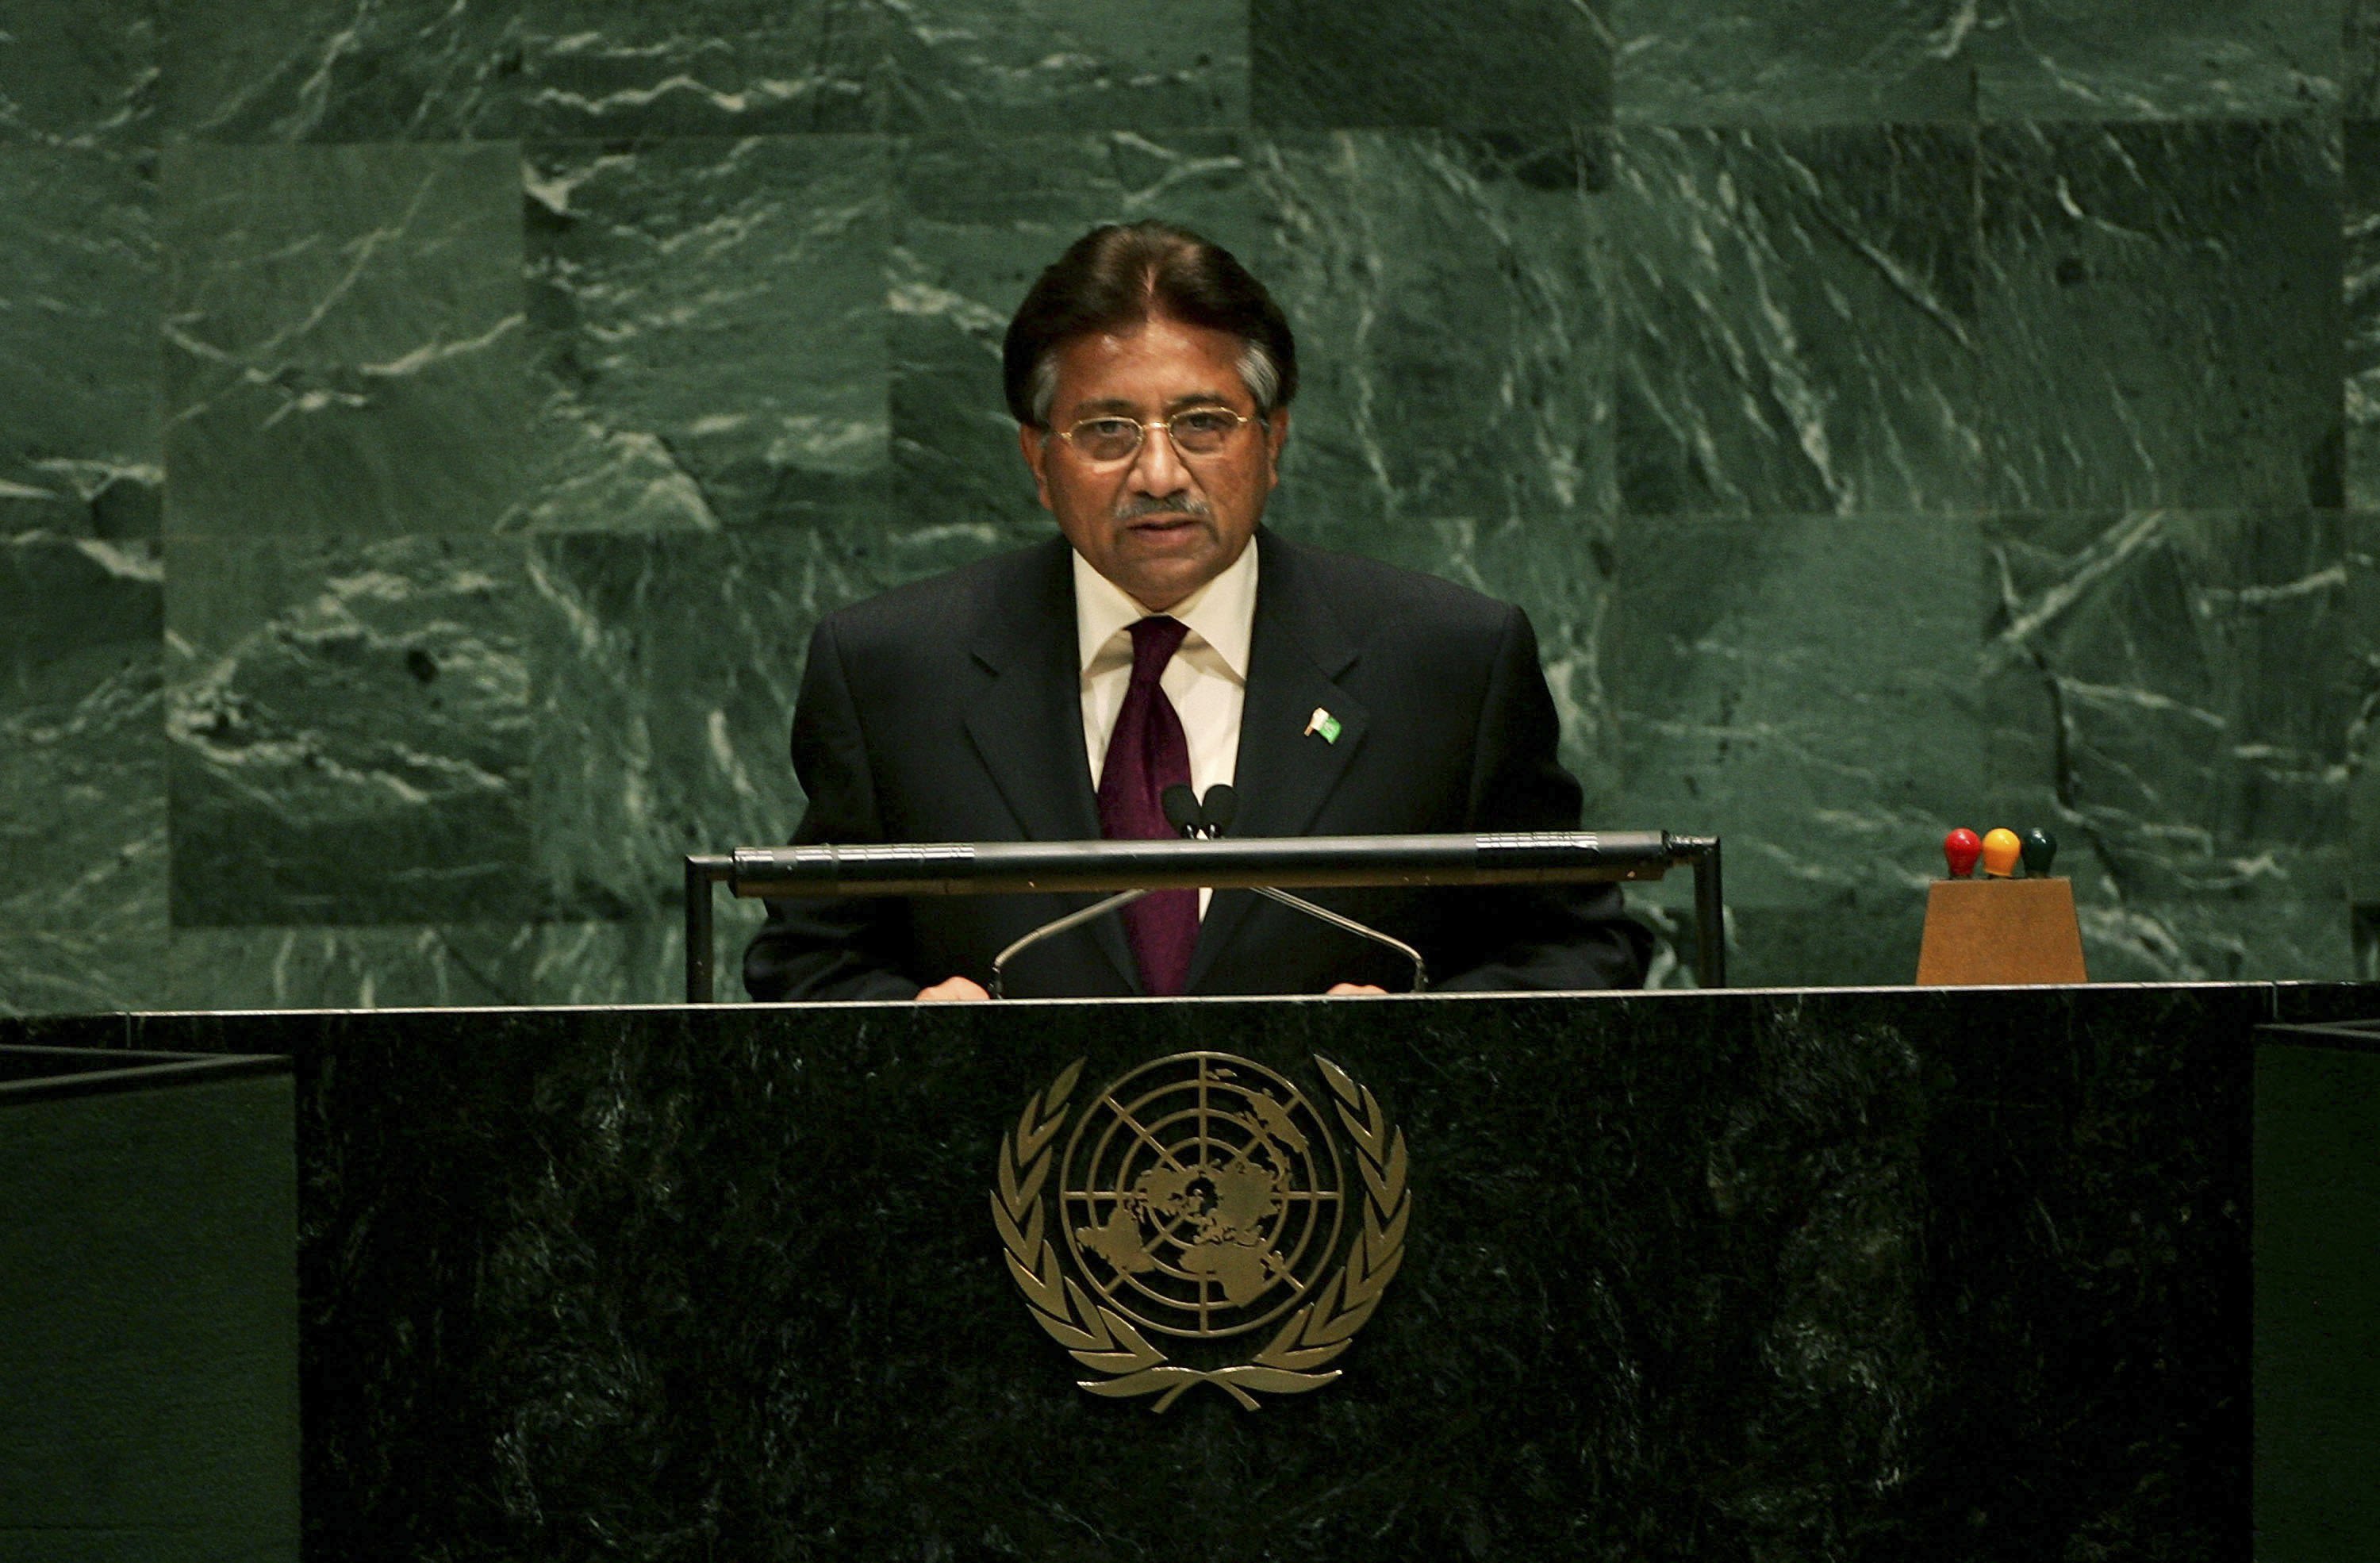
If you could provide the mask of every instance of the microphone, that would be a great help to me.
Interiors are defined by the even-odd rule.
[[[1238,802],[1235,790],[1228,783],[1218,782],[1208,790],[1203,806],[1207,838],[1219,840],[1235,820]]]
[[[1166,786],[1160,795],[1160,807],[1169,824],[1184,837],[1196,838],[1203,835],[1204,812],[1189,784],[1176,782]]]

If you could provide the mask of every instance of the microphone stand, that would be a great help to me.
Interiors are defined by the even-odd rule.
[[[1257,886],[1249,888],[1253,892],[1296,909],[1347,931],[1387,946],[1402,954],[1411,962],[1414,969],[1413,993],[1427,991],[1427,980],[1425,959],[1416,947],[1278,888]]]
[[[1008,963],[1015,956],[1045,939],[1091,921],[1110,912],[1117,911],[1151,892],[1148,889],[1123,891],[1033,929],[1005,947],[993,958],[989,992],[993,1000],[1004,999],[1004,971]]]
[[[1218,841],[1236,814],[1236,792],[1226,782],[1212,786],[1202,805],[1186,784],[1176,783],[1165,789],[1160,802],[1169,822],[1186,839]],[[1004,970],[1014,958],[1038,943],[1123,907],[1150,893],[1147,889],[1123,891],[1034,928],[1004,948],[993,959],[989,991],[993,1000],[1004,999]],[[1426,963],[1420,951],[1411,944],[1280,889],[1268,886],[1247,886],[1253,891],[1362,938],[1385,945],[1409,959],[1414,968],[1413,992],[1426,991],[1427,984]]]

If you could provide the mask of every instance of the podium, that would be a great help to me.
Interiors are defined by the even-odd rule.
[[[295,1070],[304,1555],[312,1559],[674,1558],[2059,1557],[2245,1556],[2251,1520],[2250,1145],[2257,1025],[2368,1015],[2380,990],[2355,985],[1943,989],[132,1016],[44,1024],[53,1045],[289,1057]],[[1345,1188],[1395,1180],[1408,1206],[1393,1276],[1310,1391],[1258,1390],[1255,1411],[1201,1381],[1159,1412],[1152,1396],[1104,1397],[1022,1290],[995,1212],[1027,1127],[1162,1060],[1235,1059],[1330,1110],[1324,1060],[1367,1093],[1403,1145],[1401,1171],[1348,1150]]]
[[[125,1041],[123,1018],[91,1022],[0,1022],[0,1558],[146,1563],[191,1558],[293,1559],[298,1545],[297,1202],[291,1063],[287,1058],[91,1045]]]

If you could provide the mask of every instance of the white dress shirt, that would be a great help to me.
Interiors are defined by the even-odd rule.
[[[1257,550],[1252,540],[1229,568],[1167,612],[1189,631],[1159,681],[1181,721],[1187,743],[1192,786],[1202,799],[1212,785],[1233,782],[1243,712],[1257,581]],[[1078,551],[1072,558],[1077,624],[1081,707],[1089,770],[1095,790],[1128,685],[1135,654],[1129,627],[1149,612],[1091,567]],[[1200,915],[1205,912],[1212,891],[1200,891]]]

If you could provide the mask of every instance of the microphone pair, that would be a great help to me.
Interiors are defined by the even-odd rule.
[[[1220,840],[1236,818],[1237,794],[1230,784],[1219,782],[1208,789],[1202,803],[1188,784],[1176,782],[1161,790],[1160,803],[1168,823],[1187,839]]]

